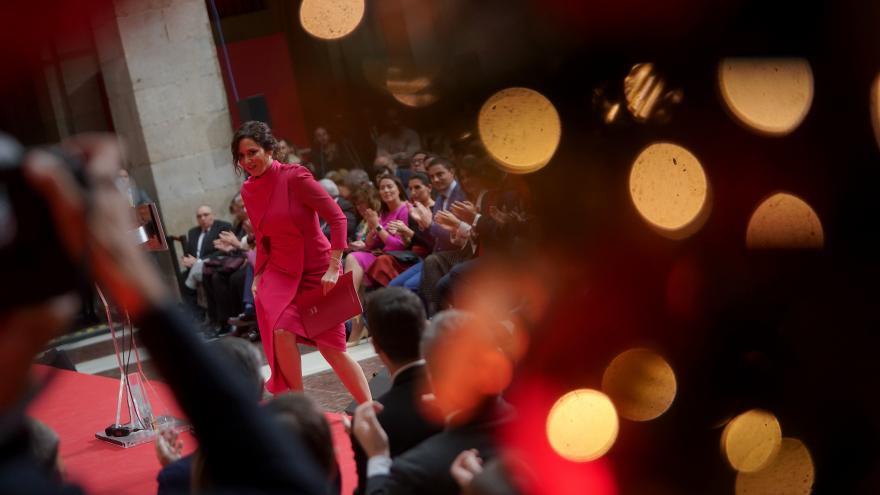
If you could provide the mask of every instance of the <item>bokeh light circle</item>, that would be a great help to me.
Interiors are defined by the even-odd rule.
[[[722,98],[735,117],[750,129],[764,135],[779,136],[788,134],[798,127],[807,115],[813,99],[814,89],[813,75],[808,60],[797,58],[768,58],[764,59],[726,58],[720,62],[718,72],[719,87]]]
[[[676,395],[677,384],[673,369],[663,357],[648,349],[630,349],[616,356],[605,370],[602,382],[602,390],[612,399],[620,416],[633,421],[647,421],[657,418],[669,409]]]
[[[747,247],[751,249],[818,249],[824,246],[824,233],[821,222],[818,216],[808,203],[796,196],[789,193],[781,192],[772,195],[761,203],[752,214],[747,227],[746,238]]]
[[[386,72],[385,86],[388,92],[400,103],[406,106],[416,108],[420,108],[428,106],[434,103],[438,100],[438,95],[432,90],[433,79],[425,74],[415,73],[411,73],[399,67],[389,67]]]
[[[303,0],[300,7],[300,21],[305,31],[317,38],[328,40],[338,39],[344,37],[352,32],[357,28],[364,16],[365,6],[364,0]]]
[[[769,464],[778,453],[782,439],[781,427],[776,417],[770,412],[758,409],[753,409],[739,415],[732,420],[726,425],[722,435],[721,445],[723,454],[731,466],[739,472],[755,472]]]
[[[880,74],[874,79],[874,80],[871,86],[870,97],[870,110],[872,121],[872,125],[878,145],[880,147]]]
[[[558,112],[550,100],[538,92],[528,88],[514,87],[505,89],[491,96],[483,105],[478,115],[478,128],[481,139],[486,149],[499,165],[508,172],[523,174],[537,171],[545,166],[555,153],[561,138],[561,123]]]
[[[629,185],[631,198],[637,210],[646,221],[660,229],[674,232],[685,228],[699,217],[706,204],[708,195],[708,180],[698,159],[688,150],[678,145],[670,143],[656,143],[649,146],[638,155],[632,167],[629,178]]]
[[[611,400],[604,393],[590,389],[578,389],[565,394],[553,405],[548,415],[546,425],[547,436],[553,450],[563,458],[576,462],[588,462],[602,457],[613,445],[617,437],[619,426],[618,416]]]
[[[789,438],[783,438],[778,454],[767,466],[760,470],[752,473],[740,472],[737,476],[735,486],[735,495],[807,495],[811,493],[815,477],[815,470],[812,458],[808,449],[800,440]]]

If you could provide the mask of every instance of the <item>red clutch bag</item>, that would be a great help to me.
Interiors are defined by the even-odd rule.
[[[324,296],[322,287],[300,294],[295,300],[307,338],[313,339],[325,331],[345,322],[349,319],[362,313],[362,307],[356,290],[353,284],[352,276],[350,272],[340,276],[335,286]]]

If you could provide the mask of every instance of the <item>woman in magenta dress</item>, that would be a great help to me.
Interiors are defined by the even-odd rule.
[[[371,280],[368,274],[377,257],[376,253],[380,251],[398,251],[406,249],[406,244],[396,230],[388,228],[389,223],[396,220],[407,223],[409,215],[409,205],[404,194],[402,184],[398,178],[389,174],[384,174],[377,177],[377,181],[381,206],[378,212],[361,202],[356,202],[355,206],[367,224],[367,232],[366,239],[361,243],[352,243],[352,247],[357,249],[346,257],[345,266],[345,273],[352,272],[353,281],[356,288],[360,288],[361,283],[368,286],[381,285],[381,281]]]
[[[307,169],[298,165],[282,164],[271,158],[276,142],[268,126],[261,122],[251,121],[243,124],[235,134],[231,147],[236,169],[245,171],[249,176],[242,186],[241,192],[256,238],[256,259],[253,289],[258,322],[265,352],[272,373],[266,387],[272,393],[303,389],[300,357],[297,342],[317,347],[358,403],[371,400],[366,378],[359,364],[346,353],[345,329],[343,324],[323,332],[314,341],[306,337],[294,299],[296,295],[320,287],[326,292],[334,286],[340,273],[342,252],[346,247],[346,219],[340,208],[315,180]],[[332,245],[322,233],[318,215],[331,225]]]

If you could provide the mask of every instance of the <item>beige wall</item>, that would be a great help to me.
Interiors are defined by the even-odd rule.
[[[182,234],[195,225],[194,211],[201,204],[211,205],[219,217],[225,217],[227,203],[238,190],[240,182],[233,172],[228,147],[232,132],[223,84],[205,2],[201,0],[114,0],[114,11],[100,13],[93,23],[98,59],[103,73],[115,129],[125,143],[133,177],[158,201],[169,234]]]

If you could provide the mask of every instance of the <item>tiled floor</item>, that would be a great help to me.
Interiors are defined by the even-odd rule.
[[[304,378],[304,387],[307,394],[318,402],[319,406],[326,411],[333,412],[340,412],[345,410],[352,400],[352,396],[347,391],[333,371],[326,371]],[[368,379],[372,378],[383,366],[378,356],[359,361]]]

